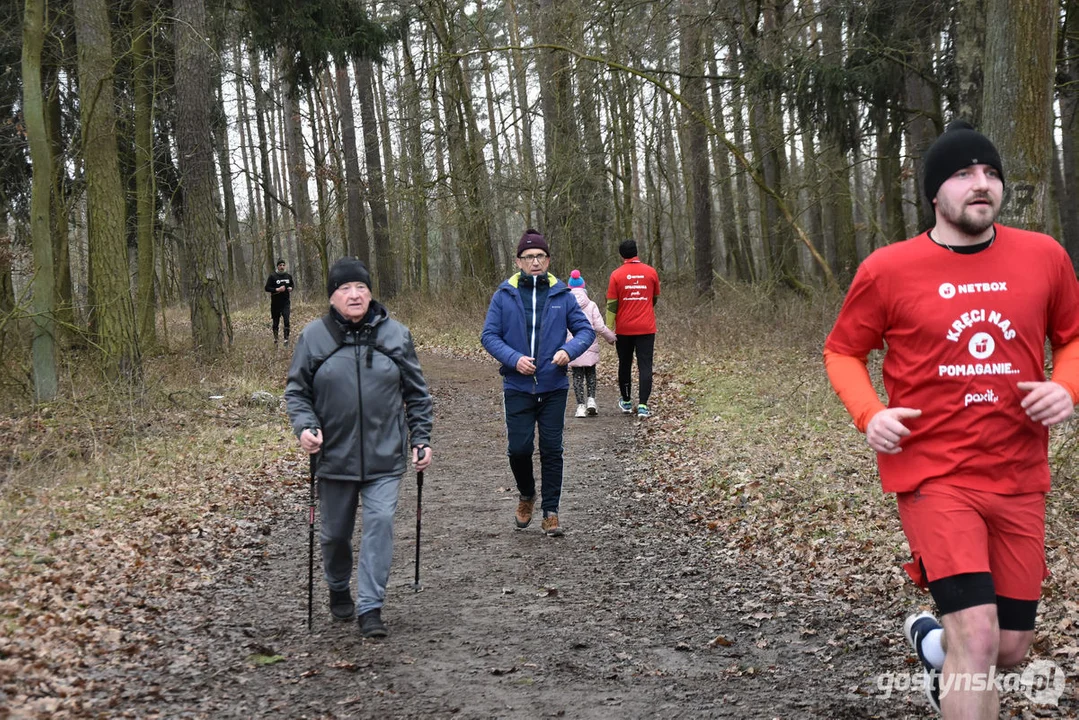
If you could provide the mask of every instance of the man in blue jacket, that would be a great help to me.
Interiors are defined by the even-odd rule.
[[[557,519],[563,478],[563,430],[568,388],[567,365],[590,347],[596,336],[591,324],[565,284],[548,271],[550,252],[545,238],[535,230],[527,229],[518,243],[516,261],[519,272],[499,285],[491,300],[481,337],[484,348],[501,363],[500,373],[503,377],[509,463],[521,497],[514,518],[517,529],[527,528],[532,519],[536,487],[532,460],[535,432],[538,425],[543,520],[540,527],[547,536],[559,536],[564,532]],[[573,337],[567,341],[567,330]]]

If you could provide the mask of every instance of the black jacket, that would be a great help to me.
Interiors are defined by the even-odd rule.
[[[285,396],[289,418],[297,438],[305,428],[320,428],[324,436],[317,469],[318,477],[338,480],[369,481],[383,477],[404,474],[412,445],[429,445],[433,419],[433,404],[407,327],[392,319],[383,306],[373,300],[366,320],[356,324],[336,321],[342,344],[330,333],[321,317],[305,326],[296,346],[288,376]]]

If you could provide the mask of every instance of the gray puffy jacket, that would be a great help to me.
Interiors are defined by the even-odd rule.
[[[405,473],[410,446],[429,445],[433,416],[432,401],[407,327],[390,318],[385,308],[373,300],[367,320],[358,325],[343,323],[335,319],[341,342],[331,334],[322,317],[306,325],[298,339],[288,376],[285,394],[289,419],[297,438],[305,428],[320,428],[324,437],[316,474],[321,478],[362,482]]]

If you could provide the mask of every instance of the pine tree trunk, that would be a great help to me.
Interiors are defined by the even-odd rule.
[[[114,58],[111,51],[112,45],[111,25],[105,0],[74,0],[78,56],[80,109],[85,169],[93,320],[107,373],[116,378],[137,379],[141,373],[136,321],[131,295],[126,244],[126,214],[124,190],[120,177],[113,82]]]
[[[1047,229],[1052,155],[1054,57],[1057,10],[1056,0],[988,0],[983,108],[1008,108],[1007,112],[985,113],[982,130],[996,145],[1005,164],[1006,190],[1000,218],[1005,224],[1042,232]]]
[[[984,72],[989,60],[986,44],[987,0],[958,0],[955,25],[957,29],[955,41],[956,49],[956,77],[958,89],[958,117],[966,120],[981,130],[983,101]],[[1038,43],[1045,42],[1043,37]],[[942,122],[939,129],[943,130]]]
[[[208,69],[212,61],[209,51],[203,0],[175,0],[176,132],[177,156],[182,192],[181,230],[183,261],[182,271],[189,302],[193,343],[198,351],[208,356],[220,355],[225,349],[226,333],[230,342],[232,337],[221,267],[222,232],[214,201],[215,172],[213,155],[211,114],[213,95]]]

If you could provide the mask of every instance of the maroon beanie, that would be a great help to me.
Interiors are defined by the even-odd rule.
[[[550,251],[544,236],[533,229],[529,228],[523,234],[518,244],[516,254],[518,258],[526,251],[530,249],[536,249],[541,250],[549,255]]]

